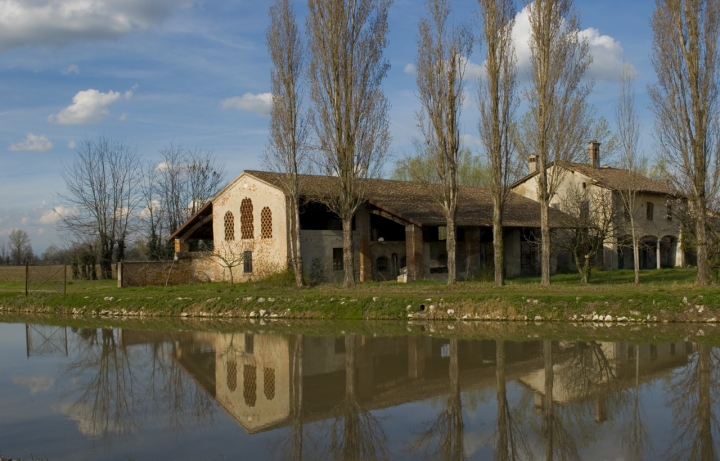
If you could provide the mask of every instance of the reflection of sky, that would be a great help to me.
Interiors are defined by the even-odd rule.
[[[129,456],[139,459],[266,459],[269,453],[275,453],[278,460],[283,458],[275,449],[291,437],[291,427],[285,427],[251,436],[246,433],[235,420],[215,404],[215,420],[196,426],[189,420],[184,430],[169,430],[167,407],[140,421],[138,432],[125,432],[110,423],[108,436],[104,437],[88,423],[89,408],[74,401],[88,379],[85,373],[68,372],[67,367],[77,356],[79,339],[69,331],[71,358],[26,357],[24,324],[0,324],[0,399],[0,451],[4,456],[29,457],[30,453],[53,461],[83,459],[127,460]],[[627,412],[610,415],[605,423],[595,423],[593,401],[555,405],[555,412],[575,439],[581,460],[612,461],[626,459],[620,440],[621,423]],[[447,402],[447,394],[422,401],[409,403],[372,412],[388,438],[387,450],[391,459],[418,460],[418,453],[413,451],[413,442],[433,424]],[[492,459],[497,414],[495,389],[490,388],[462,392],[464,432],[464,452],[468,459]],[[644,418],[656,459],[661,459],[673,428],[672,413],[669,407],[666,382],[671,372],[640,385],[640,399]],[[507,382],[507,395],[510,407],[524,416],[523,431],[535,456],[544,458],[544,444],[541,437],[542,415],[534,409],[532,391],[517,382]],[[135,391],[142,393],[152,346],[142,344],[128,347],[128,354],[138,365],[133,372]],[[330,421],[307,422],[304,429],[308,450],[316,443],[328,443]],[[592,430],[590,439],[582,440],[579,434],[583,428]],[[173,360],[166,354],[160,354],[160,360]],[[623,389],[631,399],[633,389]],[[579,424],[577,414],[583,415]]]

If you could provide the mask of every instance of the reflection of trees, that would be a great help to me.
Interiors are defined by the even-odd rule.
[[[697,353],[689,365],[677,373],[669,383],[671,399],[670,403],[673,413],[674,426],[673,439],[664,458],[672,460],[709,461],[718,461],[718,455],[712,435],[718,431],[718,420],[713,410],[713,404],[720,396],[720,378],[718,370],[718,358],[708,345],[700,345]]]
[[[422,433],[414,445],[423,451],[424,456],[429,459],[458,460],[464,459],[464,427],[459,377],[458,350],[458,339],[450,339],[450,355],[449,372],[450,390],[445,409],[441,411],[434,423],[427,430]]]
[[[214,418],[215,407],[211,398],[197,386],[173,358],[175,345],[158,341],[148,345],[130,348],[118,342],[116,332],[111,329],[82,329],[77,332],[78,341],[74,342],[76,352],[67,370],[73,379],[78,379],[81,391],[71,406],[72,416],[77,418],[83,433],[108,437],[136,432],[147,417],[158,414],[168,417],[168,425],[173,428],[182,428],[190,422],[198,423]]]
[[[495,443],[494,458],[497,461],[515,461],[524,457],[528,459],[532,458],[531,453],[520,424],[518,424],[510,409],[507,397],[505,371],[505,341],[498,340],[496,343],[496,376],[497,406],[497,431]]]
[[[641,461],[645,459],[652,458],[651,452],[652,448],[649,444],[649,436],[644,421],[645,413],[639,398],[640,394],[639,390],[640,384],[640,349],[639,345],[635,345],[635,383],[632,395],[632,403],[626,407],[624,423],[620,426],[621,442],[626,454],[627,461]]]
[[[355,335],[346,335],[345,340],[345,375],[346,379],[345,388],[345,397],[342,402],[335,410],[336,417],[331,428],[331,435],[330,450],[332,459],[355,460],[361,459],[365,460],[388,459],[386,447],[387,443],[387,437],[378,418],[362,408],[358,399],[357,390],[357,351]]]
[[[302,367],[304,350],[303,345],[303,335],[297,335],[294,342],[291,355],[290,370],[291,374],[290,381],[290,400],[292,420],[291,421],[291,437],[281,436],[274,445],[270,452],[278,459],[299,461],[303,460],[304,442],[303,385]]]

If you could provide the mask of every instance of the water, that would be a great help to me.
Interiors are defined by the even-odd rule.
[[[566,330],[564,340],[543,340],[535,333],[522,342],[499,339],[469,339],[433,334],[390,335],[363,333],[317,336],[311,328],[273,332],[249,326],[224,327],[225,332],[164,329],[160,331],[105,327],[74,328],[55,325],[0,323],[0,455],[55,460],[390,459],[605,460],[718,459],[719,430],[720,352],[707,337],[702,342],[676,335],[652,344],[622,340],[626,333],[609,330],[608,339],[577,341],[583,331]]]

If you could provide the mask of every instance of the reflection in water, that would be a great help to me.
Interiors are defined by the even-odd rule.
[[[170,433],[181,431],[191,439],[200,427],[215,431],[228,422],[248,436],[237,449],[243,452],[256,443],[263,457],[286,460],[424,459],[493,459],[497,461],[608,459],[644,460],[659,459],[718,461],[717,441],[720,427],[713,404],[720,398],[720,361],[717,348],[685,342],[645,346],[620,342],[461,340],[420,336],[398,337],[375,337],[350,334],[338,337],[256,333],[160,332],[107,329],[73,329],[67,340],[69,353],[63,376],[69,390],[63,392],[64,411],[85,437],[131,442],[157,426]],[[649,419],[644,411],[652,405],[653,411],[665,411],[666,417]]]

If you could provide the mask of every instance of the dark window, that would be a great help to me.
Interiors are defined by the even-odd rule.
[[[243,272],[246,273],[252,273],[252,252],[250,251],[244,251],[243,256]]]
[[[380,272],[384,272],[388,270],[388,258],[384,256],[382,256],[377,259],[376,263],[377,271]]]
[[[666,209],[666,218],[668,221],[672,221],[672,205],[668,203]]]
[[[339,271],[343,270],[343,248],[333,248],[333,270]]]
[[[653,220],[654,209],[654,206],[652,202],[647,202],[646,205],[646,214],[648,222]]]
[[[440,254],[437,259],[437,261],[438,265],[443,266],[447,266],[447,255],[445,254]]]
[[[335,338],[335,345],[334,343],[335,354],[344,354],[346,351],[345,338],[344,336],[340,336]]]

